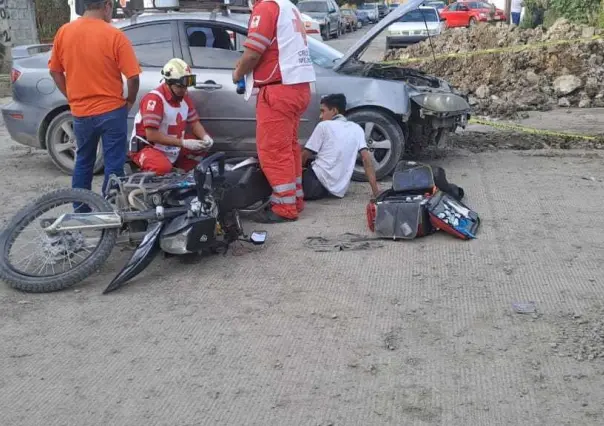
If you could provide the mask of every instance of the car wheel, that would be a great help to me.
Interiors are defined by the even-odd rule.
[[[51,122],[45,136],[47,150],[53,162],[60,170],[69,175],[72,175],[75,167],[76,147],[76,141],[75,134],[73,130],[73,117],[69,111],[64,111],[56,116]],[[96,174],[100,173],[103,169],[102,143],[98,143],[97,157],[93,171]]]
[[[470,17],[469,23],[469,27],[472,27],[476,25],[477,24],[477,20],[473,17],[471,19]]]
[[[387,176],[393,171],[403,152],[405,143],[404,135],[400,126],[395,122],[393,118],[386,114],[375,110],[367,109],[361,109],[352,112],[346,116],[348,119],[358,124],[364,129],[366,142],[373,159],[376,178],[380,180]],[[359,156],[353,172],[352,180],[357,181],[367,181],[362,163],[362,161]]]
[[[325,28],[326,28],[325,33],[325,39],[330,41],[331,35],[330,25],[328,23]]]

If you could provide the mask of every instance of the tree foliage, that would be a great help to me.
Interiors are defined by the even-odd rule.
[[[564,17],[574,22],[578,23],[593,24],[596,22],[600,6],[600,0],[550,0],[549,5],[559,16]]]

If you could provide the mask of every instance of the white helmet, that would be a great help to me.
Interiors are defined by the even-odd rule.
[[[165,64],[161,72],[165,79],[166,83],[171,84],[178,84],[186,87],[195,86],[195,75],[191,71],[191,69],[187,63],[181,59],[177,58],[173,58]]]

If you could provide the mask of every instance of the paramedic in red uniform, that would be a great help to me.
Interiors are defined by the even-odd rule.
[[[213,145],[213,141],[202,126],[197,112],[192,101],[187,93],[187,87],[195,85],[195,78],[186,62],[174,57],[163,67],[162,72],[165,82],[156,89],[151,91],[141,99],[139,111],[135,117],[131,148],[129,155],[133,162],[143,171],[151,171],[159,175],[170,173],[173,167],[188,171],[194,168],[198,163],[198,157]],[[197,139],[187,139],[184,134],[188,123],[191,127],[192,133]],[[139,149],[131,149],[134,145]]]
[[[315,74],[307,44],[306,34],[300,13],[296,7],[288,0],[250,0],[254,3],[249,23],[248,36],[244,44],[244,52],[233,73],[233,81],[237,84],[245,75],[248,92],[251,92],[251,84],[258,89],[256,105],[256,115],[257,123],[256,136],[258,155],[261,167],[273,190],[270,207],[256,218],[260,222],[282,222],[296,220],[304,207],[302,184],[301,148],[298,142],[298,129],[301,117],[306,110],[310,101],[311,91],[310,83],[316,80]]]

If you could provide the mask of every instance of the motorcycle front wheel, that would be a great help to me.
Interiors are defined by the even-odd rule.
[[[113,208],[103,197],[91,191],[83,189],[59,189],[42,196],[17,212],[0,236],[0,278],[16,289],[27,292],[36,293],[52,292],[64,289],[79,283],[97,271],[110,255],[117,239],[118,229],[111,229],[64,231],[51,235],[45,233],[41,222],[56,219],[63,213],[73,213],[73,203],[89,205],[91,212],[112,212]],[[24,250],[21,255],[13,253],[13,249],[18,248],[19,238],[24,238]],[[63,212],[53,212],[58,207],[64,208]]]

